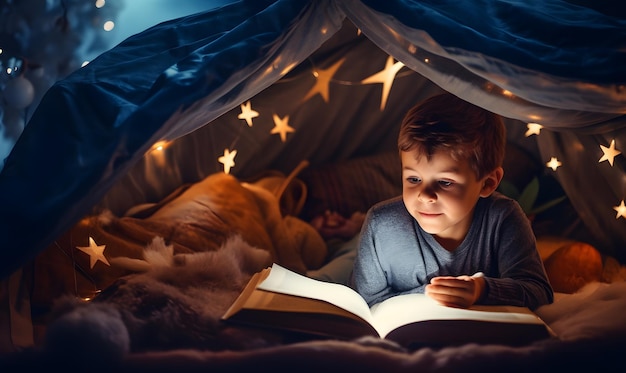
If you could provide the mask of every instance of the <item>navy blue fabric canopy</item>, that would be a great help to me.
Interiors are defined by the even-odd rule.
[[[251,98],[270,91],[282,102],[289,101],[288,81],[313,63],[326,69],[364,39],[376,46],[377,56],[388,55],[401,62],[405,69],[440,88],[513,120],[539,123],[545,127],[537,142],[544,157],[556,156],[571,167],[561,167],[556,174],[570,200],[605,252],[624,260],[626,252],[626,217],[616,217],[614,207],[626,198],[625,154],[617,155],[612,164],[597,161],[602,157],[601,145],[607,147],[615,139],[616,148],[626,152],[626,19],[616,11],[594,8],[593,2],[553,0],[502,1],[492,0],[459,1],[409,0],[249,0],[160,24],[129,38],[52,87],[44,97],[0,171],[0,272],[3,278],[28,261],[102,201],[109,191],[132,171],[156,141],[191,137],[206,125],[215,126],[207,141],[222,145],[220,131],[235,131],[217,128],[217,120]],[[327,141],[307,150],[296,136],[289,137],[282,151],[269,142],[269,131],[250,139],[249,152],[240,155],[235,173],[250,175],[265,168],[290,169],[302,158],[329,161],[338,156],[346,158],[364,151],[363,147],[346,145],[349,140],[328,141],[328,130],[337,135],[340,120],[333,129],[315,113],[331,112],[351,125],[342,138],[359,138],[356,113],[369,104],[351,97],[340,99],[333,90],[330,101],[318,100],[322,106],[341,102],[342,108],[307,109],[300,114],[299,126],[315,129],[306,131],[306,141]],[[394,104],[391,100],[377,118],[378,135],[395,131],[400,114],[392,112]],[[332,47],[324,43],[340,34],[348,22],[359,31]],[[358,60],[342,71],[355,77]],[[188,161],[182,151],[175,161],[198,164],[202,160]],[[364,70],[375,61],[359,60]],[[413,83],[405,87],[404,96],[417,86]],[[205,169],[194,175],[197,179],[210,171]],[[302,153],[295,156],[300,145]]]

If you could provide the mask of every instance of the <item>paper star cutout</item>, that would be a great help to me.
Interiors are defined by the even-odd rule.
[[[614,162],[614,158],[621,153],[619,150],[615,149],[615,142],[614,138],[611,142],[610,147],[608,148],[602,145],[600,145],[600,147],[604,154],[603,155],[599,160],[598,163],[607,160],[610,164],[612,167]]]
[[[252,102],[248,101],[245,103],[240,105],[241,111],[242,112],[238,115],[238,119],[244,119],[248,125],[250,127],[254,126],[253,125],[252,119],[259,116],[258,112],[251,109],[251,103]]]
[[[383,111],[386,105],[387,99],[396,74],[405,65],[401,62],[393,63],[394,57],[388,56],[386,63],[385,69],[361,81],[362,84],[383,83],[383,92],[382,94],[380,110]]]
[[[319,93],[327,104],[329,101],[329,84],[332,78],[336,71],[342,64],[345,60],[345,57],[335,63],[330,67],[326,69],[319,69],[313,72],[317,79],[315,84],[304,97],[303,101],[305,101]]]
[[[230,173],[230,169],[235,166],[235,164],[234,159],[237,153],[237,150],[233,150],[231,153],[229,149],[225,149],[223,155],[218,158],[218,162],[222,163],[224,166],[224,171],[225,175]]]
[[[281,139],[282,143],[286,141],[287,133],[291,133],[295,132],[295,129],[288,125],[289,117],[288,115],[281,119],[278,115],[274,114],[273,118],[275,126],[270,132],[270,134],[280,134]]]
[[[546,166],[550,168],[554,171],[556,171],[558,167],[559,167],[563,164],[555,157],[551,157],[551,159],[550,161],[546,163]]]
[[[620,205],[618,206],[613,207],[613,209],[617,212],[616,219],[618,219],[621,217],[625,218],[626,220],[626,206],[624,200],[622,200]]]
[[[90,268],[93,268],[97,261],[101,261],[108,266],[111,266],[103,253],[107,245],[97,245],[92,237],[89,237],[89,247],[81,247],[77,246],[78,249],[90,256]]]
[[[541,130],[542,128],[543,130],[543,126],[537,123],[527,123],[527,127],[528,129],[525,134],[525,137],[528,137],[532,135],[539,135]]]

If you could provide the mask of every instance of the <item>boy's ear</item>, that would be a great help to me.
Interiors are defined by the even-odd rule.
[[[491,195],[495,191],[499,185],[504,175],[504,171],[502,167],[499,167],[489,173],[483,180],[483,184],[480,195],[482,197],[487,197]]]

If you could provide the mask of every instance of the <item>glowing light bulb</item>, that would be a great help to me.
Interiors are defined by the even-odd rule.
[[[151,147],[151,151],[162,151],[166,148],[168,144],[167,141],[162,140],[157,142]]]
[[[103,26],[103,29],[106,31],[112,31],[115,26],[114,22],[112,21],[106,21]]]
[[[562,163],[555,157],[551,157],[550,161],[546,163],[546,166],[550,168],[554,171],[556,171],[558,167],[562,166]]]
[[[527,129],[528,129],[525,134],[525,137],[528,137],[532,135],[539,135],[542,128],[544,127],[540,124],[536,123],[527,123]]]
[[[626,220],[626,206],[624,200],[621,200],[621,204],[612,208],[617,212],[616,217],[616,219],[619,219],[621,217],[625,218]]]

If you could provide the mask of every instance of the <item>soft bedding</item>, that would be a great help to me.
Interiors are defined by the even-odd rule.
[[[471,345],[410,351],[390,342],[367,338],[353,341],[319,339],[297,334],[224,324],[219,319],[240,292],[252,274],[276,262],[318,279],[346,283],[359,237],[327,239],[303,217],[310,207],[303,199],[324,194],[329,184],[313,182],[343,175],[356,183],[345,182],[332,193],[354,196],[349,212],[396,191],[393,180],[374,170],[382,167],[376,161],[394,162],[390,153],[373,158],[309,170],[298,175],[300,168],[287,176],[273,171],[245,182],[223,173],[213,174],[197,183],[182,186],[157,203],[137,205],[121,217],[105,210],[86,216],[35,260],[31,303],[42,314],[33,321],[43,327],[35,347],[3,359],[6,366],[40,368],[52,366],[88,370],[153,371],[186,370],[248,370],[263,364],[279,370],[326,371],[378,367],[387,371],[454,371],[464,369],[528,371],[569,368],[574,371],[614,366],[626,341],[626,269],[613,259],[602,255],[590,245],[557,237],[543,237],[537,240],[548,274],[557,292],[557,301],[536,311],[555,332],[557,337],[522,347]],[[85,245],[88,236],[107,248],[103,253],[109,265],[99,260],[92,267],[90,256],[69,249]],[[377,183],[388,183],[388,191],[351,192],[364,177],[377,179]],[[330,199],[320,202],[326,211],[341,199]],[[81,300],[97,294],[92,301]]]
[[[216,251],[184,254],[174,261],[172,251],[161,243],[146,248],[152,255],[146,255],[148,268],[145,272],[120,279],[90,302],[81,302],[73,297],[59,299],[55,321],[50,326],[44,342],[40,348],[13,355],[3,361],[5,367],[39,369],[54,367],[87,371],[187,371],[247,371],[251,370],[336,372],[354,369],[394,372],[415,371],[563,371],[619,371],[626,337],[626,282],[616,277],[612,283],[591,282],[574,294],[558,293],[555,303],[541,307],[536,311],[556,333],[556,337],[517,347],[470,344],[439,349],[427,348],[407,350],[390,342],[368,338],[350,341],[317,339],[258,328],[248,328],[223,324],[218,319],[237,295],[252,273],[269,259],[269,252],[252,247],[238,238],[232,238]]]

